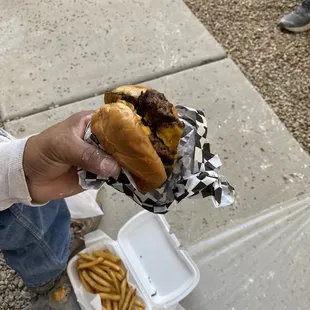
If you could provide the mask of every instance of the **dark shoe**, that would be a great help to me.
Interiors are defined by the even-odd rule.
[[[77,299],[75,295],[70,281],[67,275],[64,275],[60,280],[58,284],[49,292],[48,297],[48,304],[49,308],[47,309],[80,309],[80,307],[77,301]]]
[[[68,276],[63,275],[56,286],[46,295],[41,295],[35,303],[31,305],[23,310],[53,310],[57,309],[62,310],[69,310],[67,309],[75,310],[80,309],[78,302]]]
[[[279,23],[280,28],[293,32],[302,32],[310,29],[310,0],[304,0],[297,8],[296,10],[282,17]]]

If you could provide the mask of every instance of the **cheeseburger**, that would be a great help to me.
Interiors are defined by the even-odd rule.
[[[91,120],[91,131],[97,138],[101,146],[118,161],[119,164],[129,172],[135,182],[138,189],[142,192],[149,192],[161,186],[167,179],[172,171],[177,159],[178,146],[183,133],[184,123],[180,121],[175,107],[169,102],[163,94],[153,89],[141,86],[127,85],[105,93],[104,99],[105,105],[94,113]]]

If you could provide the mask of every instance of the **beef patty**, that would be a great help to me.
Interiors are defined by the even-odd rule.
[[[161,139],[160,139],[152,133],[149,137],[150,140],[159,157],[160,157],[164,165],[167,175],[170,175],[172,168],[175,159],[174,154],[173,155],[164,143],[163,143]]]
[[[157,153],[161,159],[165,167],[167,175],[170,175],[175,159],[176,154],[172,153],[169,149],[160,138],[156,136],[156,131],[159,126],[177,126],[184,127],[184,125],[173,113],[173,106],[166,98],[164,94],[152,89],[148,89],[137,98],[131,96],[121,95],[117,95],[112,93],[107,95],[116,96],[121,99],[132,104],[136,110],[137,114],[142,117],[142,121],[145,125],[150,127],[152,133],[149,137],[150,140]]]

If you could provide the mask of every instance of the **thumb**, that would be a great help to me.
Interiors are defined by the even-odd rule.
[[[70,151],[70,164],[84,169],[88,171],[107,178],[110,177],[117,177],[119,174],[121,169],[117,162],[110,156],[100,149],[80,139],[78,139],[72,143],[74,147]]]

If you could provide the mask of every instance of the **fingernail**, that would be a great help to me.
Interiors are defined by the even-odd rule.
[[[105,177],[116,177],[119,175],[120,171],[120,167],[116,161],[112,158],[108,156],[102,160],[100,165],[101,175]]]

